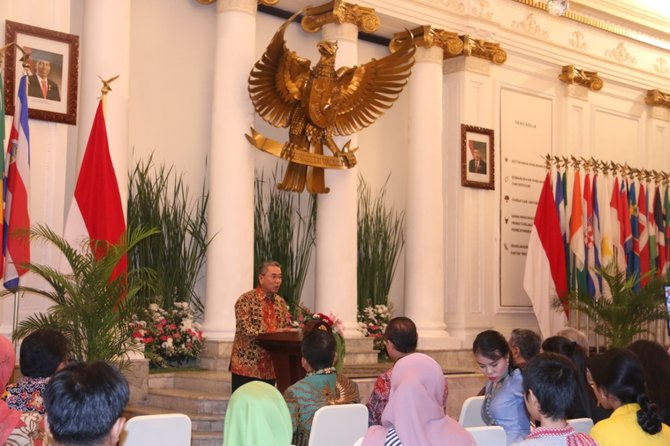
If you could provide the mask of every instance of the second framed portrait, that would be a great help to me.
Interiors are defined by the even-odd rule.
[[[29,114],[30,118],[76,125],[77,109],[79,38],[78,36],[36,27],[6,20],[5,43],[15,43],[6,49],[5,70],[5,106],[7,115],[13,114],[20,80],[23,75],[27,75],[27,91]]]
[[[488,189],[495,189],[494,178],[495,167],[494,146],[494,130],[462,124],[461,129],[461,182],[462,186]]]

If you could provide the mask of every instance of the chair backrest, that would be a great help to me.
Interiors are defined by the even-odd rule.
[[[308,446],[352,446],[360,437],[364,436],[368,428],[368,411],[366,406],[362,404],[344,404],[340,405],[330,405],[322,407],[316,411],[312,424]]]
[[[592,419],[588,418],[577,418],[575,419],[568,419],[567,421],[569,424],[575,431],[587,434],[590,434],[592,428],[594,424]]]
[[[473,437],[477,446],[506,446],[507,440],[504,429],[500,426],[478,426],[476,427],[466,427],[466,429]]]
[[[355,446],[361,446],[363,442],[364,438],[365,437],[361,437],[352,445]]]
[[[471,397],[465,400],[462,406],[459,419],[459,423],[464,427],[469,427],[486,426],[486,425],[481,416],[481,411],[484,401],[484,396],[478,396],[474,397]]]
[[[124,446],[190,446],[191,440],[191,421],[189,417],[183,414],[175,413],[171,414],[145,415],[132,417],[126,423],[121,435],[119,445]]]

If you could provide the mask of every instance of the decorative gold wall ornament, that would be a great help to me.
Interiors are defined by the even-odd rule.
[[[507,58],[507,53],[500,48],[500,44],[486,41],[479,39],[474,39],[468,35],[459,35],[456,33],[434,28],[428,25],[413,29],[412,31],[404,31],[395,34],[389,45],[390,50],[393,52],[398,48],[403,45],[410,35],[413,36],[414,42],[417,46],[426,47],[438,46],[443,48],[444,52],[444,59],[462,56],[472,56],[488,60],[496,64],[503,64]]]
[[[463,52],[465,56],[472,56],[488,60],[498,65],[503,64],[507,59],[507,53],[501,48],[499,43],[490,42],[480,39],[475,39],[468,35],[463,35],[461,38],[464,44],[464,48]]]
[[[662,91],[658,89],[651,89],[653,90],[648,90],[645,99],[645,103],[651,106],[660,106],[670,108],[670,93]]]
[[[561,75],[559,73],[558,79],[567,84],[576,84],[581,85],[590,89],[593,91],[597,91],[601,90],[604,84],[596,71],[587,71],[574,65],[566,65],[562,67]]]
[[[314,67],[310,67],[311,62],[288,49],[284,36],[285,29],[302,11],[287,20],[277,31],[260,60],[256,63],[249,76],[249,93],[256,112],[271,125],[278,127],[289,127],[289,141],[283,144],[262,135],[252,128],[251,135],[246,135],[249,142],[259,149],[289,161],[285,175],[278,188],[285,190],[300,192],[307,186],[308,191],[314,193],[326,193],[330,190],[325,187],[324,168],[347,169],[356,165],[355,151],[359,148],[350,148],[350,140],[340,149],[332,138],[336,135],[344,136],[352,134],[370,125],[392,106],[405,86],[413,65],[415,49],[412,39],[408,39],[396,52],[378,60],[374,59],[360,66],[335,68],[337,42],[322,40],[318,45],[320,59]],[[324,145],[330,150],[332,155],[324,155]]]
[[[358,5],[347,3],[341,0],[335,0],[320,6],[306,8],[301,23],[303,30],[310,32],[317,32],[325,25],[331,23],[350,23],[355,24],[362,32],[372,33],[376,31],[380,25],[379,19],[375,13],[374,8],[364,7]]]
[[[409,31],[402,31],[395,34],[389,45],[390,52],[394,52],[404,45],[407,39],[413,39],[415,45],[422,47],[428,48],[436,46],[442,48],[444,52],[444,58],[459,56],[463,54],[463,42],[459,37],[457,33],[435,28],[426,24]]]

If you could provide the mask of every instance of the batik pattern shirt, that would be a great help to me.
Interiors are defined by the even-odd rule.
[[[239,375],[264,379],[275,379],[276,377],[270,354],[268,351],[257,345],[256,338],[258,334],[276,331],[287,326],[290,320],[288,308],[283,298],[277,295],[267,298],[258,288],[242,295],[235,304],[236,329],[231,356],[230,368],[231,372]]]
[[[42,394],[48,382],[49,378],[38,378],[22,377],[16,384],[8,385],[6,394],[3,396],[9,408],[25,412],[36,412],[44,415],[45,411]]]
[[[14,429],[5,442],[3,446],[46,446],[49,444],[46,432],[44,418],[39,414],[34,411],[29,413],[23,413],[18,424]]]
[[[315,372],[292,385],[285,390],[284,396],[290,412],[294,431],[292,444],[298,446],[308,446],[312,422],[316,411],[323,406],[331,404],[341,404],[360,403],[360,398],[358,388],[354,382],[342,375],[336,375],[334,368],[321,370]]]

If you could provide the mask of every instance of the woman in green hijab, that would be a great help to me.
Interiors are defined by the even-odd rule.
[[[280,392],[274,387],[262,381],[253,381],[242,386],[235,391],[229,401],[225,416],[224,435],[224,446],[290,446],[292,437],[292,423],[287,406]]]

